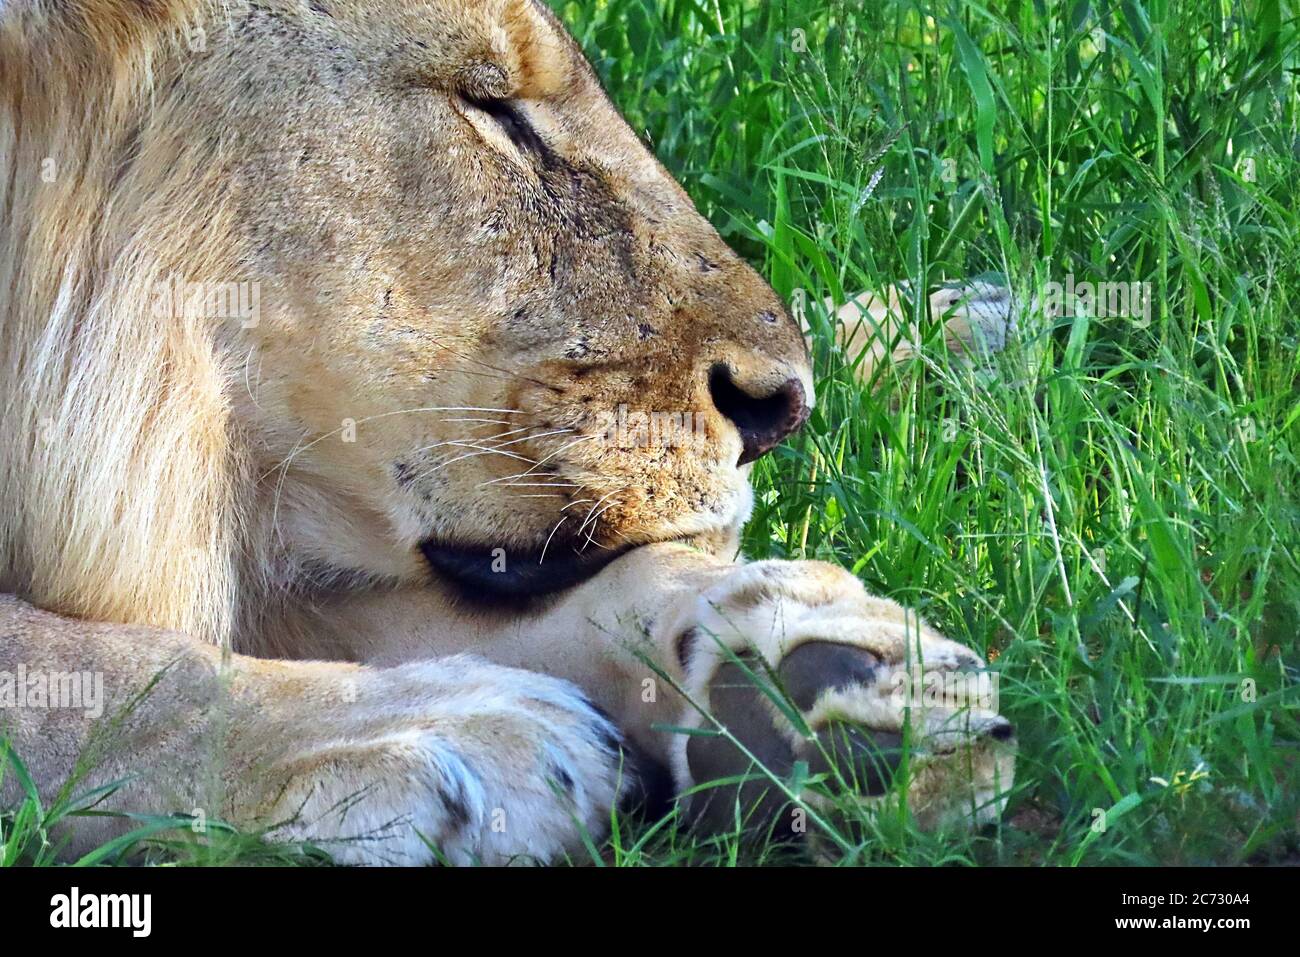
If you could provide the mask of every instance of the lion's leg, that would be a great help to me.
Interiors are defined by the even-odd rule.
[[[583,827],[599,838],[617,794],[621,755],[617,730],[575,687],[553,678],[460,657],[381,669],[338,663],[264,661],[235,656],[224,669],[219,650],[170,632],[70,621],[0,595],[0,720],[15,751],[27,765],[47,807],[85,762],[87,773],[72,786],[75,793],[125,778],[121,788],[98,809],[193,813],[250,828],[277,826],[272,837],[315,841],[342,863],[420,863],[434,860],[425,838],[453,861],[503,862],[517,855],[546,860],[581,851]],[[76,816],[66,819],[74,851],[95,845],[130,821]],[[5,804],[20,797],[13,772],[2,774]]]
[[[842,350],[846,362],[853,366],[860,381],[867,383],[875,382],[876,367],[887,357],[900,362],[916,355],[921,339],[918,329],[910,320],[911,308],[904,296],[905,287],[892,286],[880,295],[862,292],[837,308],[832,300],[827,300],[826,307],[832,314],[836,344]],[[1004,287],[980,280],[951,284],[934,292],[929,298],[930,315],[945,318],[945,340],[950,351],[956,356],[1001,351],[1013,329],[1010,291]],[[805,318],[805,335],[812,335]]]
[[[867,796],[877,796],[898,761],[906,724],[917,746],[908,793],[921,820],[937,821],[950,812],[986,820],[1000,810],[1011,782],[1013,745],[1010,725],[996,713],[996,699],[918,702],[901,695],[903,684],[933,673],[964,691],[989,689],[984,662],[970,650],[947,640],[891,601],[869,596],[854,575],[825,563],[770,561],[736,565],[679,545],[655,545],[632,551],[539,614],[496,624],[484,616],[455,618],[432,589],[369,598],[325,612],[356,638],[358,652],[388,661],[469,648],[503,664],[542,669],[577,683],[610,712],[640,749],[669,769],[675,790],[744,773],[753,755],[780,776],[802,761],[826,770],[827,753],[847,750],[847,767]],[[692,812],[712,825],[725,826],[733,819],[736,798],[768,822],[783,802],[765,778],[740,793],[734,788],[693,800]],[[744,667],[785,689],[813,734],[808,737],[749,679]],[[692,736],[669,729],[687,727],[713,729],[717,720],[731,736]]]

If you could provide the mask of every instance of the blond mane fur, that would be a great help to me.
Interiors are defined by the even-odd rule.
[[[0,483],[5,490],[0,518],[0,586],[45,607],[91,620],[156,624],[216,641],[229,636],[235,612],[241,464],[233,450],[221,385],[224,371],[198,321],[159,320],[150,309],[154,291],[184,256],[186,272],[223,274],[221,232],[227,216],[219,183],[204,184],[220,167],[189,168],[194,154],[178,142],[137,155],[140,123],[165,123],[167,111],[183,109],[166,94],[167,69],[177,69],[169,49],[184,41],[184,23],[174,18],[184,6],[101,0],[62,5],[55,24],[39,3],[5,15],[0,32],[0,401],[6,424],[0,435]],[[152,214],[168,206],[170,227],[161,232]]]

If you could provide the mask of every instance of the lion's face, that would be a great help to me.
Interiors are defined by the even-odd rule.
[[[180,76],[196,129],[220,128],[234,208],[231,228],[245,272],[231,279],[258,283],[256,322],[220,322],[218,336],[248,375],[236,390],[236,412],[275,488],[276,529],[303,558],[330,568],[408,579],[427,575],[420,553],[442,574],[505,592],[547,591],[586,576],[626,546],[683,537],[725,548],[751,507],[744,465],[803,422],[813,396],[803,337],[771,288],[729,249],[612,107],[574,43],[536,0],[329,0],[311,4],[276,1],[234,14]]]

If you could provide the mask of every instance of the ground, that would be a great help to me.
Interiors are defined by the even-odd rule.
[[[935,4],[752,0],[609,0],[554,4],[596,63],[616,102],[719,228],[823,334],[822,301],[907,276],[916,286],[997,273],[1027,305],[1007,349],[990,361],[954,362],[934,335],[922,361],[883,372],[888,381],[865,389],[821,334],[817,409],[803,435],[757,466],[758,507],[745,539],[749,556],[833,559],[996,662],[1001,710],[1017,724],[1021,748],[1015,792],[1001,826],[973,834],[920,834],[901,810],[866,823],[835,819],[834,859],[856,863],[1228,864],[1282,862],[1300,856],[1300,264],[1300,103],[1297,23],[1286,0],[1048,4]],[[654,824],[623,819],[594,859],[632,865],[790,860],[791,848],[696,836],[672,818]],[[140,820],[144,846],[133,840],[101,850],[106,861],[143,846],[151,858],[216,863],[293,856],[216,829],[206,840],[159,838],[160,821]],[[0,861],[45,860],[40,828],[65,810],[28,804],[0,816]],[[1079,293],[1085,283],[1110,284],[1092,308],[1047,308],[1054,284]]]

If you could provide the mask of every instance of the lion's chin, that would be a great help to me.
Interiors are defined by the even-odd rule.
[[[521,600],[553,594],[583,583],[594,576],[612,561],[628,551],[631,546],[616,548],[595,548],[581,552],[563,547],[532,551],[485,545],[455,545],[429,540],[421,544],[421,550],[433,572],[440,578],[454,585],[467,598],[484,601]]]

